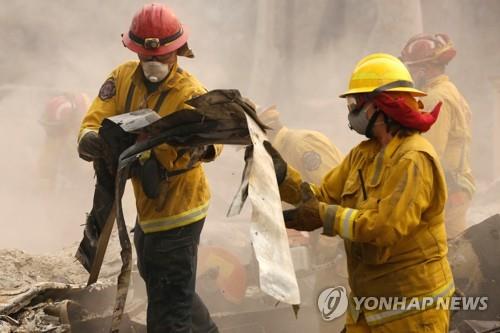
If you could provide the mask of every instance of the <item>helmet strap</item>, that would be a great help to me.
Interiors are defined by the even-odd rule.
[[[387,132],[391,132],[391,125],[395,124],[394,123],[394,122],[388,115],[383,112],[382,112],[385,125],[386,125],[386,130]]]
[[[414,88],[414,86],[412,82],[404,80],[397,80],[381,86],[375,89],[366,96],[367,100],[371,100],[381,93],[394,88],[406,87],[410,88]]]
[[[179,38],[184,32],[182,28],[182,26],[175,34],[162,38],[142,38],[136,35],[131,31],[129,31],[128,35],[131,40],[147,49],[156,49],[164,45],[172,42]]]

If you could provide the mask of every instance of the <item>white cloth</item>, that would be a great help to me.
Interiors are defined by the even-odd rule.
[[[248,127],[253,144],[253,156],[247,160],[240,188],[228,212],[228,217],[240,212],[247,195],[253,206],[250,231],[252,243],[259,266],[260,287],[262,291],[279,301],[290,304],[300,304],[300,294],[292,260],[286,231],[284,223],[280,196],[272,159],[263,146],[263,141],[267,139],[265,134],[251,117],[247,116]]]

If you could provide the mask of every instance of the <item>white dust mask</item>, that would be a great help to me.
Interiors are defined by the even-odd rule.
[[[141,62],[142,69],[145,76],[149,81],[154,83],[157,82],[161,81],[166,78],[170,71],[170,66],[157,61],[149,61],[145,62]]]

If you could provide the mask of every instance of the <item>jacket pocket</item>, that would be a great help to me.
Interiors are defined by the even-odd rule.
[[[358,243],[360,249],[358,250],[361,255],[361,262],[372,265],[378,265],[386,263],[389,259],[391,255],[391,251],[389,247],[378,247],[372,244],[364,243]]]
[[[341,195],[341,201],[342,205],[346,206],[350,206],[353,207],[352,205],[356,203],[357,199],[357,195],[360,190],[360,184],[359,180],[352,175],[350,175],[345,184],[344,187],[343,191]]]
[[[434,230],[434,232],[431,232],[430,227],[424,227],[414,238],[416,243],[418,244],[419,250],[425,258],[430,258],[434,257],[445,251],[440,251],[440,248],[438,239],[436,236],[443,236],[441,238],[445,239],[445,236],[439,235],[439,230]]]

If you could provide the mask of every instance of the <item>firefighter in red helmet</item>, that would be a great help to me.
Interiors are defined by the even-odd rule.
[[[449,197],[446,208],[446,226],[449,239],[453,238],[467,228],[466,216],[472,197],[475,192],[475,182],[472,174],[470,157],[471,139],[471,113],[468,103],[456,87],[445,73],[446,65],[456,56],[456,51],[448,35],[442,33],[433,35],[427,34],[420,34],[413,37],[408,41],[401,53],[401,59],[409,69],[419,88],[426,92],[427,96],[421,98],[424,105],[433,105],[440,101],[443,103],[439,119],[433,127],[424,135],[432,143],[440,158],[445,171]]]
[[[139,271],[145,282],[148,296],[147,332],[219,332],[204,304],[195,291],[195,282],[199,239],[207,213],[210,194],[202,163],[213,160],[220,152],[220,146],[206,146],[202,152],[190,150],[182,154],[175,148],[165,143],[142,154],[139,168],[154,164],[158,174],[153,176],[150,172],[134,172],[132,179],[138,216],[134,236]],[[153,109],[164,116],[185,108],[187,100],[205,93],[205,89],[196,78],[178,66],[177,56],[194,57],[187,43],[189,32],[186,26],[181,24],[170,8],[161,4],[147,4],[134,15],[129,31],[122,35],[123,45],[137,54],[140,61],[129,61],[119,66],[108,76],[83,120],[79,136],[79,155],[88,162],[105,156],[105,145],[97,133],[103,119],[112,116],[145,108]],[[147,190],[147,186],[155,186],[155,191]]]
[[[42,187],[44,191],[52,191],[63,188],[67,189],[70,184],[74,184],[74,174],[79,165],[74,157],[74,142],[68,140],[72,134],[78,127],[81,120],[89,105],[88,98],[85,94],[62,93],[50,98],[46,103],[41,115],[39,121],[45,132],[45,137],[38,162],[39,178]],[[71,142],[72,144],[64,144]]]

